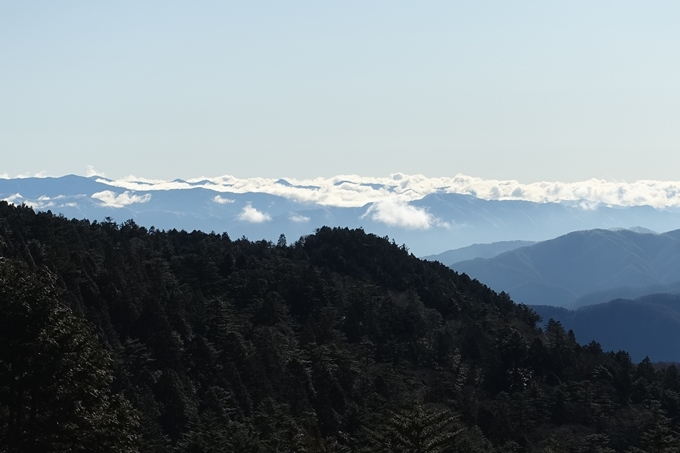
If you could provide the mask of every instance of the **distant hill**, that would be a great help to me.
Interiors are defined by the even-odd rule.
[[[423,259],[434,261],[438,261],[448,266],[463,261],[479,258],[492,258],[502,253],[523,247],[535,244],[535,241],[526,241],[517,240],[513,241],[503,241],[486,244],[475,244],[465,247],[446,251],[442,253],[423,257]]]
[[[557,307],[545,306],[531,306],[542,317],[544,322],[551,318],[561,322],[566,330],[571,329],[583,344],[595,339],[605,350],[625,350],[629,352],[634,361],[641,361],[646,355],[653,361],[680,362],[680,294],[654,294],[632,300],[618,299],[607,303],[588,306],[572,311]]]
[[[601,302],[604,296],[621,294],[636,297],[641,294],[620,288],[644,288],[648,291],[656,289],[666,289],[664,285],[671,285],[680,280],[680,230],[659,234],[640,233],[628,230],[599,230],[576,231],[557,238],[507,252],[490,259],[479,258],[454,264],[452,268],[478,279],[497,291],[507,291],[515,300],[532,305],[571,306],[578,299],[587,295],[594,302]],[[619,293],[607,293],[614,288],[619,288]]]

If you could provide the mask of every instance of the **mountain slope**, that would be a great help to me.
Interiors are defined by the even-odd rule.
[[[677,392],[680,377],[675,366],[656,372],[647,361],[635,365],[626,353],[606,353],[596,344],[581,346],[556,322],[539,331],[535,312],[442,265],[417,259],[404,248],[361,230],[324,228],[291,244],[232,239],[226,234],[147,229],[134,223],[77,221],[0,202],[0,448],[16,451],[176,452],[261,453],[276,451],[340,452],[385,450],[411,452],[413,443],[435,441],[448,451],[512,452],[579,451],[606,446],[617,451],[646,447],[645,441],[661,422],[672,429],[665,441],[678,442]],[[54,438],[35,437],[43,426],[32,421],[50,420]],[[55,408],[74,408],[56,421]],[[71,423],[83,414],[94,423]],[[102,358],[78,363],[90,353]],[[53,389],[74,389],[66,397]],[[78,439],[93,439],[93,444],[81,445]],[[47,372],[33,378],[45,365]]]
[[[516,300],[532,305],[548,305],[563,306],[588,293],[626,286],[633,288],[669,284],[680,280],[680,243],[677,232],[658,234],[646,234],[625,230],[612,231],[606,230],[590,230],[571,233],[548,241],[501,254],[491,259],[479,259],[456,263],[452,267],[484,282],[497,291],[508,291]]]

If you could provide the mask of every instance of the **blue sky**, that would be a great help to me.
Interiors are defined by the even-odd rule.
[[[680,157],[680,3],[676,1],[623,1],[339,2],[214,2],[132,1],[103,2],[65,1],[0,2],[0,175],[45,172],[51,175],[84,173],[87,164],[115,178],[129,174],[154,178],[184,178],[221,175],[308,178],[341,174],[384,175],[396,172],[449,177],[461,173],[484,178],[576,181],[594,177],[630,181],[641,179],[677,180]]]

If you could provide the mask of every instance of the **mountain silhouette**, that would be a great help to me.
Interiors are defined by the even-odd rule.
[[[463,261],[479,258],[492,258],[502,253],[535,244],[535,241],[525,241],[518,240],[514,241],[501,241],[488,244],[474,244],[469,246],[451,250],[434,255],[429,255],[421,258],[432,261],[438,261],[448,266]]]

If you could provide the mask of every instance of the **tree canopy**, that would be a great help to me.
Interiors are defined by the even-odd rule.
[[[455,452],[536,452],[677,451],[680,380],[676,366],[632,362],[627,352],[606,352],[595,342],[583,345],[557,321],[549,322],[545,330],[538,328],[539,317],[532,310],[441,264],[418,260],[403,246],[360,230],[323,228],[292,243],[283,237],[276,243],[231,238],[226,234],[147,229],[129,221],[124,223],[77,221],[0,202],[0,451],[281,452]]]

